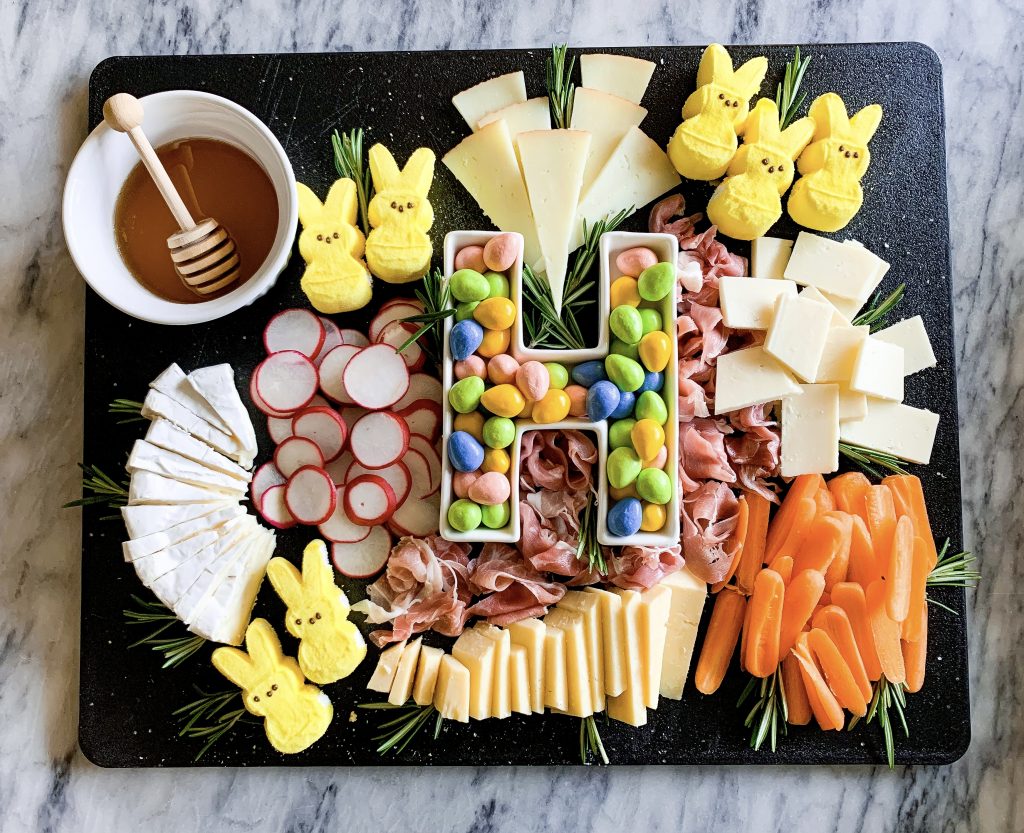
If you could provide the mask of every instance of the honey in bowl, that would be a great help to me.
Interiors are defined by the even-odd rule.
[[[215,217],[235,242],[240,262],[239,279],[214,294],[200,295],[187,288],[176,272],[168,249],[167,238],[179,231],[177,223],[141,162],[130,172],[117,198],[114,215],[115,236],[120,254],[128,270],[138,282],[163,299],[180,303],[194,303],[222,296],[241,286],[257,272],[273,246],[279,218],[277,198],[272,182],[259,163],[242,150],[228,143],[208,138],[194,138],[174,141],[155,149],[186,206],[197,222],[202,218]]]

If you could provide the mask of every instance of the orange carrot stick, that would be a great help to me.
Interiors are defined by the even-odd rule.
[[[905,640],[901,641],[901,645],[906,673],[906,682],[907,690],[912,693],[919,691],[923,686],[925,678],[927,651],[927,621],[928,617],[927,602],[923,602],[918,608],[912,609],[909,618],[918,621],[917,631],[920,637],[915,641],[911,642]]]
[[[754,580],[763,565],[769,525],[770,502],[760,494],[746,491],[745,496],[748,510],[747,531],[743,554],[735,574],[737,586],[744,594],[749,595],[752,591]]]
[[[712,614],[694,676],[695,684],[698,690],[705,694],[712,694],[719,688],[734,654],[745,612],[746,597],[734,591],[728,590],[716,598]]]
[[[751,607],[749,603],[749,598],[748,596],[743,617],[738,660],[741,671],[746,672],[746,648],[749,636]]]
[[[805,570],[817,570],[824,575],[833,560],[845,550],[844,560],[848,559],[852,533],[852,517],[846,513],[837,511],[828,511],[815,518],[800,548],[794,558],[794,574],[798,575]]]
[[[864,587],[868,586],[871,582],[881,577],[881,572],[878,567],[868,528],[865,521],[860,516],[852,515],[851,544],[849,562],[847,570],[847,580],[854,582]]]
[[[886,590],[886,611],[890,619],[901,623],[907,618],[910,608],[914,561],[914,544],[915,540],[913,523],[909,516],[904,515],[899,518],[896,525],[885,586]]]
[[[735,573],[742,558],[748,529],[748,505],[745,497],[739,497],[738,506],[737,525],[727,544],[727,552],[732,550],[733,554],[728,571],[722,580],[711,587],[711,593],[716,594],[727,585]]]
[[[785,539],[789,536],[793,520],[793,515],[797,513],[797,508],[803,499],[813,499],[823,479],[820,475],[802,475],[795,478],[790,485],[785,497],[770,524],[766,546],[766,562],[771,563]]]
[[[857,646],[852,626],[846,612],[836,605],[828,605],[815,613],[812,622],[813,627],[824,630],[836,646],[850,670],[865,702],[869,702],[873,694],[871,685],[859,650]]]
[[[811,617],[824,589],[825,583],[824,576],[816,570],[805,570],[795,576],[786,586],[781,618],[779,645],[779,655],[785,657],[795,644],[797,637]]]
[[[877,681],[882,673],[880,662],[875,646],[868,615],[865,594],[862,586],[852,582],[844,582],[836,585],[831,592],[832,603],[843,609],[849,619],[861,657],[870,681]]]
[[[896,684],[906,682],[906,672],[900,642],[900,625],[890,618],[886,611],[886,589],[884,580],[877,580],[867,587],[865,593],[868,617],[874,642],[882,672],[889,681]]]
[[[846,514],[849,519],[849,535],[845,545],[840,547],[835,553],[825,573],[825,582],[826,594],[836,584],[846,580],[848,572],[853,538],[853,525],[855,521],[862,520],[857,516]]]
[[[812,717],[812,713],[806,689],[803,682],[799,661],[791,652],[783,658],[781,665],[787,712],[787,722],[792,725],[806,725]]]
[[[828,486],[833,496],[836,508],[851,514],[858,515],[866,520],[866,510],[865,499],[867,491],[871,484],[867,477],[862,472],[849,472],[834,477],[828,482]]]
[[[765,678],[775,672],[779,663],[779,645],[781,616],[785,592],[785,586],[781,576],[773,570],[765,568],[755,578],[753,593],[750,599],[750,609],[749,632],[746,646],[745,663],[747,671],[756,677]]]
[[[930,558],[929,571],[933,569],[937,560],[937,552],[931,528],[921,482],[918,477],[911,475],[893,475],[883,479],[882,484],[888,487],[892,493],[897,514],[910,516],[914,524],[915,534],[925,541]]]
[[[891,492],[884,486],[870,486],[866,495],[867,523],[875,556],[875,562],[883,577],[888,568],[896,521],[895,509]]]
[[[833,496],[823,479],[815,495],[815,500],[818,514],[835,510],[836,507]]]
[[[913,571],[910,596],[909,609],[911,613],[901,624],[901,638],[908,642],[916,642],[921,636],[922,619],[911,614],[926,603],[926,594],[927,578],[930,571],[930,553],[927,543],[921,537],[915,537],[914,542]],[[922,623],[927,624],[926,616]]]
[[[766,554],[766,562],[769,566],[773,565],[776,559],[784,555],[794,556],[802,545],[813,523],[817,510],[817,506],[813,498],[805,498],[798,502],[788,517],[781,522],[788,525],[785,534],[774,550],[769,550]],[[773,533],[778,528],[778,520],[770,525],[768,536],[770,543]]]
[[[841,707],[825,681],[812,655],[808,644],[809,634],[801,633],[792,652],[800,665],[801,675],[812,711],[821,730],[841,730],[844,725],[844,715]]]
[[[864,697],[849,667],[837,647],[825,631],[819,628],[813,628],[808,635],[808,645],[817,661],[832,692],[841,706],[856,715],[862,717],[866,714],[868,699]]]
[[[788,585],[792,579],[793,569],[793,558],[790,556],[781,556],[776,559],[771,568],[782,576],[784,584]]]

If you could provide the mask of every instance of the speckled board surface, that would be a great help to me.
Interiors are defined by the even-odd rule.
[[[801,46],[814,60],[804,84],[810,98],[832,89],[843,94],[852,108],[879,101],[887,114],[873,142],[864,208],[842,235],[861,240],[893,264],[882,288],[908,282],[900,317],[923,315],[940,364],[907,380],[907,402],[940,412],[941,420],[932,466],[920,469],[937,538],[961,539],[960,484],[952,329],[941,66],[933,52],[916,43]],[[299,179],[323,194],[334,176],[329,140],[331,130],[363,126],[370,142],[383,141],[400,160],[422,144],[442,155],[468,131],[449,101],[453,94],[492,75],[524,69],[529,95],[542,95],[544,50],[526,51],[111,58],[98,66],[90,82],[90,128],[100,120],[102,100],[122,89],[139,96],[167,89],[195,88],[232,98],[264,120],[284,144]],[[86,508],[83,519],[80,744],[87,757],[103,766],[190,766],[202,742],[178,737],[172,711],[194,699],[196,686],[206,691],[230,688],[208,663],[208,647],[178,669],[161,670],[158,655],[128,645],[140,635],[125,625],[122,610],[142,588],[119,552],[124,526],[100,508]],[[113,473],[121,467],[142,424],[116,425],[105,406],[115,397],[142,398],[148,382],[173,360],[187,369],[227,360],[243,383],[261,356],[260,332],[273,311],[305,302],[297,286],[302,263],[297,253],[273,290],[253,305],[213,323],[186,328],[162,327],[132,320],[88,293],[85,346],[85,460]],[[379,757],[374,748],[380,714],[353,708],[380,698],[363,688],[374,665],[372,655],[351,679],[326,687],[337,713],[325,738],[302,754],[286,757],[271,750],[258,724],[241,724],[205,754],[201,766],[350,765],[542,765],[579,763],[579,721],[559,714],[445,726],[436,742],[422,735],[400,756]],[[751,752],[736,701],[745,679],[734,667],[717,695],[705,697],[689,686],[681,702],[662,701],[641,730],[601,721],[603,742],[614,764],[796,764],[877,763],[885,760],[881,733],[875,725],[824,735],[811,727],[792,730],[775,754]],[[908,699],[909,738],[899,738],[897,762],[942,764],[959,758],[971,740],[963,592],[942,589],[933,596],[961,615],[930,607],[928,675],[924,690]],[[661,143],[675,128],[683,98],[692,88],[702,46],[615,50],[659,63],[643,103],[650,111],[642,127]],[[439,264],[442,238],[451,229],[488,227],[476,206],[440,163],[430,197],[437,216],[432,234]],[[766,53],[771,67],[762,92],[773,91],[791,47],[730,47],[737,61]],[[301,528],[280,533],[278,553],[296,559],[312,530]],[[711,188],[688,180],[681,185],[691,211],[703,210]],[[257,610],[279,626],[284,609],[265,583]],[[373,309],[335,317],[341,326],[365,327]],[[271,449],[262,417],[252,408],[262,450]],[[400,291],[378,282],[373,306]],[[363,582],[343,581],[351,599],[363,597]],[[792,237],[797,229],[784,218],[773,233]],[[640,212],[625,227],[643,231],[646,215]],[[293,653],[295,643],[285,634],[285,650]],[[745,255],[746,245],[730,246]]]

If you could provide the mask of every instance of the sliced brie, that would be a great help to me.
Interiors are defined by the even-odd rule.
[[[196,369],[187,376],[187,383],[211,408],[239,441],[246,453],[247,467],[258,454],[258,447],[254,428],[248,412],[239,395],[235,382],[233,367],[227,363]]]
[[[239,499],[244,495],[247,485],[244,481],[216,471],[175,453],[158,447],[144,440],[136,440],[131,451],[126,468],[129,473],[133,475],[137,472],[148,472],[189,484],[213,490],[229,493]]]
[[[235,460],[245,457],[246,452],[232,435],[221,430],[195,414],[165,394],[157,390],[150,390],[143,403],[142,416],[148,419],[164,418],[221,453]]]
[[[121,513],[129,535],[133,539],[140,539],[155,533],[167,530],[181,523],[208,515],[213,512],[236,505],[236,503],[222,496],[216,500],[199,504],[126,506],[121,508]]]
[[[206,503],[226,498],[232,498],[237,501],[240,495],[210,488],[188,484],[147,471],[138,471],[132,475],[129,491],[129,505],[148,504],[175,504]]]
[[[243,481],[247,483],[251,481],[251,473],[235,462],[176,426],[174,423],[162,418],[157,418],[150,425],[145,437],[146,441],[154,445],[180,455],[209,468]]]
[[[236,503],[215,510],[205,515],[186,520],[167,529],[151,533],[145,536],[124,542],[123,549],[126,561],[134,561],[191,537],[200,532],[216,529],[228,521],[245,513],[245,509]]]
[[[151,388],[164,394],[185,408],[225,433],[232,434],[231,429],[214,410],[195,390],[188,382],[186,374],[176,363],[173,363],[149,384]]]

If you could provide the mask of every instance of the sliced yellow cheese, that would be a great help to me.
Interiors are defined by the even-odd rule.
[[[783,477],[793,477],[804,474],[826,474],[838,470],[839,416],[839,390],[836,384],[801,385],[802,395],[783,399],[781,420],[780,473]]]
[[[510,702],[512,711],[521,714],[531,714],[532,710],[527,649],[521,645],[511,645],[509,666],[510,688]]]
[[[421,646],[419,660],[413,690],[413,699],[416,704],[422,706],[431,704],[433,700],[439,669],[444,652],[440,649],[429,646]]]
[[[837,326],[834,322],[829,329],[824,348],[814,379],[815,382],[849,382],[852,377],[855,364],[864,340],[869,335],[870,326],[851,326],[844,321]]]
[[[544,705],[554,710],[565,711],[568,707],[568,695],[566,675],[565,652],[565,635],[561,630],[552,626],[545,626],[544,639]]]
[[[785,271],[785,277],[800,284],[814,286],[823,292],[853,301],[865,302],[890,266],[858,243],[843,243],[802,231],[798,235]]]
[[[471,677],[469,670],[451,655],[445,654],[441,657],[436,682],[433,703],[442,718],[464,722],[470,721]]]
[[[873,336],[867,336],[860,344],[849,381],[851,389],[872,397],[900,402],[904,399],[904,348],[898,344],[881,340]]]
[[[645,706],[657,709],[667,632],[667,626],[671,602],[671,593],[669,589],[658,584],[640,594],[640,607],[639,616],[641,653],[643,661],[643,694]]]
[[[664,578],[659,585],[668,589],[671,595],[659,690],[661,696],[675,700],[681,699],[692,658],[699,624],[706,598],[706,584],[685,568]]]
[[[489,79],[459,93],[452,98],[452,102],[463,117],[471,130],[476,130],[479,121],[489,114],[513,104],[527,101],[524,74],[522,70]]]
[[[608,697],[608,716],[633,726],[644,726],[647,721],[644,693],[644,674],[640,627],[640,594],[634,591],[616,589],[612,592],[621,598],[625,638],[621,644],[621,660],[626,669],[627,685],[622,694]]]
[[[542,713],[544,709],[544,672],[545,624],[536,618],[519,621],[508,626],[512,647],[521,646],[526,652],[531,710],[536,713]]]
[[[832,309],[827,303],[817,301],[805,296],[780,295],[764,344],[764,350],[804,381],[812,381],[820,361],[831,324]]]
[[[833,308],[830,323],[831,328],[850,324],[851,317],[846,315],[845,313],[836,302],[837,300],[842,301],[846,299],[837,299],[833,296],[829,296],[812,286],[805,286],[799,291],[800,296],[804,297],[830,305]],[[791,280],[785,282],[795,285]]]
[[[584,193],[610,158],[616,147],[630,127],[639,126],[647,114],[646,109],[631,101],[600,90],[581,87],[576,89],[574,96],[571,125],[572,129],[588,131],[592,138],[583,178],[582,189]]]
[[[844,442],[891,454],[904,460],[922,464],[929,462],[939,421],[939,414],[891,401],[866,397],[867,413],[862,419],[841,421],[840,426],[840,437]]]
[[[545,96],[530,99],[508,105],[481,118],[477,125],[478,129],[484,127],[494,121],[501,119],[506,121],[514,142],[517,135],[522,132],[551,129],[549,97]]]
[[[607,695],[618,695],[624,691],[627,683],[627,671],[624,663],[622,645],[625,639],[625,622],[620,597],[608,591],[594,587],[587,587],[584,592],[597,598],[599,602],[604,678],[604,690]]]
[[[408,701],[412,694],[413,685],[421,649],[422,638],[418,638],[412,642],[408,644],[402,653],[392,683],[388,700],[392,704],[398,706],[403,705]]]
[[[478,631],[466,630],[456,641],[452,649],[452,655],[468,668],[470,673],[470,696],[469,715],[475,719],[485,719],[490,716],[496,647],[495,642]]]
[[[863,304],[862,300],[844,298],[828,292],[822,292],[821,295],[834,306],[837,310],[846,320],[851,322],[858,314]]]
[[[865,418],[868,412],[866,395],[862,393],[851,390],[848,383],[839,382],[838,386],[839,390],[839,418],[841,423],[846,420],[857,420]]]
[[[721,414],[747,407],[751,405],[765,403],[800,394],[800,388],[790,371],[760,345],[728,352],[718,357],[716,379],[715,414]]]
[[[565,673],[567,685],[568,705],[563,711],[578,717],[587,717],[593,713],[590,676],[587,658],[587,639],[583,614],[563,608],[555,608],[544,619],[546,626],[559,628],[563,631],[565,640]]]
[[[775,307],[778,297],[783,294],[795,295],[797,291],[796,284],[790,281],[751,277],[722,276],[719,280],[719,300],[725,325],[732,329],[759,330],[767,330],[774,315]]]
[[[503,718],[511,715],[510,695],[511,697],[509,663],[511,642],[509,631],[480,621],[474,628],[495,643],[495,650],[490,717]]]
[[[911,375],[927,368],[935,366],[937,361],[921,316],[917,315],[874,333],[874,338],[901,346],[904,351],[904,375]]]
[[[596,89],[619,96],[635,104],[640,103],[655,69],[655,64],[650,61],[629,56],[603,53],[580,55],[581,78],[584,87]]]
[[[569,590],[557,605],[558,607],[577,612],[583,616],[587,651],[587,659],[593,711],[600,712],[605,710],[605,693],[604,660],[602,641],[601,600],[599,596],[579,591]]]
[[[775,279],[782,279],[793,248],[793,241],[774,237],[760,237],[751,242],[751,275],[758,278]]]
[[[377,665],[367,685],[367,689],[383,693],[390,693],[401,657],[406,643],[402,641],[394,644],[381,652]]]

